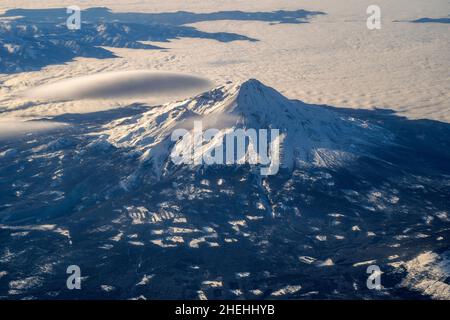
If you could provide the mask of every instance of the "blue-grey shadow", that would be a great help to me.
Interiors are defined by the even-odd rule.
[[[300,9],[291,11],[282,10],[267,12],[224,11],[208,13],[196,13],[183,11],[164,13],[156,13],[114,12],[105,7],[97,7],[87,9],[82,11],[82,18],[83,22],[98,23],[99,21],[110,22],[114,22],[148,24],[154,23],[174,25],[179,26],[199,22],[225,20],[244,21],[264,21],[274,23],[290,23],[294,24],[307,23],[311,16],[326,14],[319,11],[309,11]],[[53,9],[12,9],[5,12],[1,17],[20,17],[24,20],[39,22],[64,22],[68,16],[65,8],[55,8]]]
[[[410,21],[412,23],[441,23],[448,24],[450,23],[450,19],[449,17],[443,18],[431,18],[425,17],[423,18],[422,18]]]

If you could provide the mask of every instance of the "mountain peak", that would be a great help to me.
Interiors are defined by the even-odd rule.
[[[254,78],[251,78],[241,83],[241,88],[250,87],[265,87],[265,85],[261,82],[258,80]]]
[[[244,82],[237,87],[236,101],[239,109],[245,111],[258,110],[258,112],[266,111],[270,113],[275,109],[280,108],[284,108],[292,102],[276,90],[264,84],[258,80],[253,78]]]
[[[240,94],[243,94],[251,92],[256,92],[260,93],[260,92],[268,90],[272,90],[275,91],[275,90],[265,85],[257,79],[252,78],[243,82],[238,86]]]

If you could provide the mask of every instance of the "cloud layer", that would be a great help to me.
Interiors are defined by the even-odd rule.
[[[152,98],[158,99],[165,97],[170,101],[186,98],[193,95],[207,90],[212,87],[212,83],[208,80],[198,76],[185,74],[162,72],[140,71],[121,71],[87,76],[66,80],[33,88],[25,93],[26,97],[33,99],[53,101],[62,101],[88,99],[106,99],[129,98]]]
[[[0,120],[0,140],[7,138],[12,138],[22,136],[31,133],[48,131],[51,130],[65,127],[66,124],[48,121],[25,121],[19,118],[4,118]]]

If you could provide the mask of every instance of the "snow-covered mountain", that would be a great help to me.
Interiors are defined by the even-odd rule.
[[[183,140],[176,142],[171,141],[171,133],[178,128],[184,128],[194,134],[194,121],[201,121],[203,130],[214,128],[221,131],[216,135],[221,137],[232,130],[241,129],[278,129],[282,137],[281,148],[281,167],[292,169],[296,167],[313,166],[333,167],[341,165],[348,165],[359,156],[374,157],[372,150],[378,146],[391,144],[393,139],[392,133],[387,130],[369,122],[340,114],[330,109],[319,108],[286,98],[272,88],[266,86],[257,80],[252,79],[238,85],[228,84],[188,100],[167,104],[144,113],[110,123],[107,130],[100,134],[109,136],[108,140],[116,147],[130,147],[142,154],[142,161],[154,163],[156,174],[160,175],[163,168],[169,166],[171,149],[186,148]],[[204,157],[203,153],[215,148],[221,143],[226,154],[226,146],[223,139],[212,139],[203,143],[201,150],[193,155],[193,163],[201,163],[198,158]]]
[[[450,171],[448,165],[450,158],[450,129],[444,124],[408,120],[386,111],[366,111],[339,109],[290,100],[254,79],[238,85],[228,84],[187,100],[154,107],[133,105],[126,108],[83,115],[67,114],[49,120],[69,124],[50,133],[40,132],[9,140],[0,145],[0,216],[0,296],[7,298],[142,298],[229,299],[332,298],[410,298],[429,294],[421,285],[430,279],[439,282],[431,297],[449,297],[447,271],[432,276],[422,275],[412,262],[426,251],[436,261],[444,261],[448,250]],[[172,132],[180,127],[190,131],[196,120],[202,120],[205,129],[210,127],[226,131],[233,128],[278,129],[283,135],[280,172],[264,177],[249,164],[213,165],[176,165],[171,161],[170,152],[184,141],[170,139]],[[65,291],[66,267],[74,264],[79,265],[84,278],[81,291]],[[367,266],[376,264],[382,270],[382,291],[367,288]],[[213,139],[200,149],[200,153],[220,143]]]

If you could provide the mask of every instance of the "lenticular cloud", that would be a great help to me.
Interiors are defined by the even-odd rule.
[[[208,90],[213,84],[208,80],[194,75],[164,72],[138,71],[120,71],[87,76],[65,80],[37,87],[27,91],[25,95],[29,98],[34,99],[56,101],[61,101],[87,99],[105,99],[128,98],[160,98],[164,96],[169,96],[173,99],[184,98]]]

